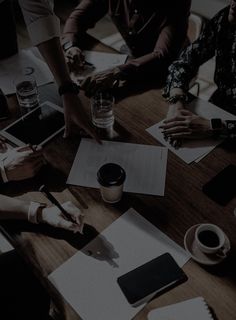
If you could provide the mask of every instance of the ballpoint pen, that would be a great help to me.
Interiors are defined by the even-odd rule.
[[[84,64],[89,66],[93,67],[95,66],[91,63],[85,60],[84,59]]]
[[[51,202],[53,204],[61,211],[66,219],[67,220],[73,223],[76,223],[72,217],[71,216],[62,206],[57,200],[49,191],[45,185],[42,185],[39,189],[39,191],[43,193]],[[81,224],[80,233],[83,233],[83,225],[84,215],[81,215],[80,222]]]

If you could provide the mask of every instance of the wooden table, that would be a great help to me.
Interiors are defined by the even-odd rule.
[[[79,205],[86,213],[86,232],[84,237],[42,226],[32,226],[27,223],[5,223],[4,228],[17,250],[30,265],[36,274],[51,293],[54,302],[61,315],[61,319],[80,319],[71,308],[49,284],[47,276],[108,226],[131,206],[175,241],[182,246],[184,235],[188,228],[195,224],[206,222],[214,223],[222,227],[230,239],[232,248],[231,255],[222,264],[215,267],[203,267],[191,260],[183,268],[188,277],[188,281],[149,303],[134,319],[139,320],[147,319],[147,314],[151,309],[202,295],[213,309],[220,320],[235,320],[236,310],[236,251],[236,218],[233,214],[233,210],[236,205],[236,199],[232,200],[227,206],[221,207],[206,197],[201,190],[202,186],[212,177],[230,163],[236,164],[235,148],[226,144],[219,146],[200,162],[188,165],[169,151],[168,160],[165,197],[125,194],[119,205],[109,205],[102,202],[99,190],[80,187],[71,187],[67,188],[65,182],[68,175],[80,141],[79,136],[64,140],[60,135],[45,147],[44,154],[51,166],[43,171],[40,176],[33,180],[5,186],[4,193],[13,196],[20,196],[26,199],[32,199],[46,202],[42,195],[37,192],[37,188],[42,182],[46,182],[61,202],[70,199]],[[160,144],[144,130],[159,121],[166,115],[167,103],[162,99],[161,90],[154,88],[142,92],[138,90],[136,85],[136,90],[129,89],[116,91],[117,102],[115,108],[116,127],[120,135],[119,140],[133,143],[158,145]],[[89,100],[81,94],[81,99],[89,111]],[[14,111],[14,98],[10,103]]]

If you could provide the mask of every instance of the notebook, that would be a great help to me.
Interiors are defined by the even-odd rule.
[[[151,311],[148,315],[148,320],[190,320],[188,319],[195,320],[213,320],[213,318],[205,300],[201,297],[196,297],[198,298],[195,298],[178,303],[164,307],[159,308]]]

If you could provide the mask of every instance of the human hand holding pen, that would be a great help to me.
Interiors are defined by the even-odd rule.
[[[49,224],[52,226],[62,228],[73,231],[74,233],[78,232],[83,234],[84,219],[84,215],[82,215],[80,209],[75,206],[72,202],[68,201],[62,204],[59,203],[55,198],[48,190],[44,184],[38,190],[43,193],[55,206],[50,208],[43,208],[41,215],[41,222]]]

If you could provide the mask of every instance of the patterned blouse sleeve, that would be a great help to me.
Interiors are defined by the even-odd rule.
[[[219,13],[214,18],[207,23],[204,29],[198,39],[188,46],[181,54],[178,60],[174,61],[169,68],[169,73],[163,95],[165,97],[169,97],[170,91],[174,88],[182,88],[186,93],[189,89],[189,83],[194,77],[197,73],[199,67],[205,62],[211,58],[215,55],[216,45],[216,36],[220,24],[219,19]]]

